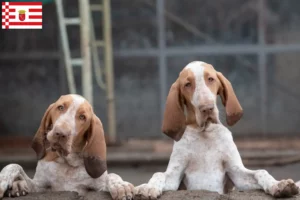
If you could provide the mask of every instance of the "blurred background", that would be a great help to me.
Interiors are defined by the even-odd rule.
[[[246,166],[255,168],[262,167],[266,168],[277,178],[289,178],[299,179],[300,141],[299,135],[300,115],[299,101],[300,97],[300,12],[300,0],[192,0],[186,1],[176,0],[43,0],[43,30],[1,30],[0,39],[0,167],[12,162],[18,162],[33,173],[36,162],[34,154],[30,147],[31,140],[48,105],[64,94],[75,93],[83,95],[93,104],[95,112],[103,122],[108,144],[108,162],[112,169],[126,178],[136,184],[147,181],[154,171],[165,170],[172,147],[172,141],[162,135],[160,130],[165,101],[169,88],[185,65],[194,60],[199,60],[210,63],[230,80],[244,110],[244,117],[231,129]],[[141,175],[135,179],[138,169]],[[220,105],[221,112],[225,109]],[[225,115],[221,113],[222,121]]]

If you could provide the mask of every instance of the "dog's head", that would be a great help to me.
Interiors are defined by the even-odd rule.
[[[196,126],[202,130],[205,130],[210,123],[220,123],[219,117],[219,113],[216,102],[217,102],[217,94],[221,97],[222,102],[226,109],[226,120],[228,125],[232,126],[242,117],[243,111],[235,94],[231,84],[222,74],[214,69],[212,65],[199,61],[195,61],[188,64],[181,72],[177,80],[173,84],[170,89],[167,99],[162,129],[165,134],[177,141],[181,138],[187,125],[192,125]]]
[[[91,106],[84,98],[78,95],[74,95],[70,94],[70,95],[61,96],[57,101],[49,106],[43,117],[39,128],[35,135],[32,143],[32,147],[36,152],[38,159],[42,159],[45,156],[47,149],[57,152],[60,156],[66,156],[71,153],[80,153],[84,158],[85,167],[89,175],[94,178],[101,176],[106,170],[106,146],[102,124],[98,117],[95,115]]]

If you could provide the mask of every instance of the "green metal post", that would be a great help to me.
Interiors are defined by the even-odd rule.
[[[116,120],[115,109],[114,88],[114,78],[113,59],[113,55],[111,32],[111,21],[110,0],[103,0],[103,10],[104,38],[104,43],[105,41],[104,49],[105,53],[104,58],[105,65],[106,83],[107,102],[108,122],[108,126],[109,142],[114,143],[116,142]]]

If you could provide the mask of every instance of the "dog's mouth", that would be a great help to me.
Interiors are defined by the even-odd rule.
[[[47,150],[49,151],[56,152],[61,156],[68,156],[66,155],[70,154],[70,150],[66,147],[68,147],[67,143],[69,142],[64,142],[64,144],[61,143],[63,142],[59,140],[61,139],[55,139],[53,136],[53,127],[52,124],[50,128],[49,126],[45,135],[45,139],[48,147]]]
[[[57,142],[58,143],[50,143],[49,151],[50,150],[53,152],[57,152],[59,155],[66,156],[69,154],[70,154],[70,152]]]
[[[218,123],[217,119],[215,117],[211,116],[207,117],[205,120],[204,119],[200,125],[200,127],[202,131],[206,130],[206,129],[211,123],[216,124]]]

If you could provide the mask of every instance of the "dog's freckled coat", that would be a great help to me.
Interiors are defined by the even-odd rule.
[[[36,153],[39,160],[37,165],[36,172],[32,180],[27,176],[22,167],[16,164],[10,164],[3,169],[0,174],[0,200],[6,192],[10,196],[16,197],[20,195],[25,195],[29,192],[60,191],[73,191],[78,192],[81,196],[90,190],[101,191],[107,191],[111,193],[113,199],[131,199],[134,195],[134,189],[133,185],[127,182],[123,181],[121,177],[115,174],[108,174],[106,166],[106,147],[103,128],[100,119],[94,114],[91,106],[84,98],[78,95],[65,95],[49,106],[45,113],[40,126],[33,140],[32,146]],[[17,185],[20,187],[13,187]]]
[[[276,197],[291,196],[298,193],[298,188],[291,179],[286,180],[276,181],[266,170],[257,170],[253,171],[245,168],[237,148],[233,140],[231,132],[224,126],[221,123],[218,117],[219,113],[216,102],[219,94],[226,111],[226,118],[228,125],[233,125],[241,118],[243,112],[230,83],[220,72],[216,72],[212,66],[204,62],[196,61],[190,63],[183,69],[178,78],[172,86],[167,99],[162,129],[164,133],[175,140],[172,152],[166,172],[163,173],[159,172],[154,174],[147,184],[143,184],[137,187],[137,192],[136,199],[155,199],[159,197],[163,191],[174,190],[178,190],[182,182],[187,190],[205,190],[214,191],[222,194],[230,191],[233,185],[240,190],[258,189],[262,189],[267,193]]]

